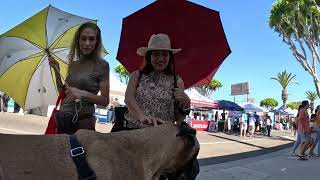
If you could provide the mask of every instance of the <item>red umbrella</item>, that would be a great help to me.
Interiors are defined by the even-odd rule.
[[[210,81],[224,60],[231,52],[222,27],[219,12],[207,8],[185,0],[158,0],[153,3],[130,15],[123,19],[121,36],[118,50],[117,59],[131,72],[140,68],[142,57],[136,54],[137,48],[147,46],[149,39],[152,34],[164,33],[169,35],[171,42],[172,48],[182,48],[181,52],[175,54],[176,72],[183,79],[186,88],[206,84]]]

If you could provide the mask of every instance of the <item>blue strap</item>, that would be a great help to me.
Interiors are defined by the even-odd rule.
[[[82,146],[79,142],[75,134],[71,134],[73,135],[69,135],[69,140],[71,148],[70,153],[71,157],[72,157],[77,169],[79,180],[96,180],[96,176],[93,170],[90,168],[86,159],[84,148]]]

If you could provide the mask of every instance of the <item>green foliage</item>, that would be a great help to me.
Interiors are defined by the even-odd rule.
[[[297,109],[298,111],[298,108],[301,103],[302,102],[291,102],[287,104],[287,107],[290,107],[292,109]]]
[[[311,101],[312,102],[314,102],[318,97],[316,92],[311,91],[307,91],[306,93],[307,97],[307,99]]]
[[[269,18],[269,23],[270,27],[283,36],[290,37],[295,33],[299,34],[298,38],[304,39],[307,35],[310,39],[311,38],[317,42],[319,42],[319,33],[320,27],[319,29],[320,11],[319,7],[320,1],[318,0],[277,0],[272,6],[271,12]]]
[[[221,88],[222,87],[222,83],[218,80],[216,79],[212,79],[210,83],[208,84],[196,87],[195,87],[198,92],[203,95],[207,97],[211,97],[209,96],[215,91]]]
[[[128,83],[129,75],[130,75],[128,71],[127,70],[123,65],[120,64],[114,68],[114,70],[118,75],[120,79],[121,82],[125,81],[126,85]]]
[[[292,81],[293,79],[296,75],[290,74],[292,73],[288,73],[285,71],[278,73],[276,78],[270,78],[277,81],[278,81],[282,87],[282,92],[281,96],[283,103],[284,108],[286,108],[286,102],[288,99],[288,97],[287,88],[289,84],[296,83],[297,85],[297,83]]]
[[[297,82],[292,82],[293,78],[297,75],[292,75],[294,74],[290,73],[289,74],[285,71],[281,72],[278,73],[276,78],[270,78],[277,81],[278,81],[282,87],[282,89],[286,90],[289,84],[296,83],[297,85]]]
[[[264,99],[260,101],[260,106],[266,107],[268,109],[278,106],[278,103],[275,99],[271,98],[268,98]]]

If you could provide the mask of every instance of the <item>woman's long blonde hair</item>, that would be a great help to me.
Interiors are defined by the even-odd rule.
[[[78,29],[75,34],[71,45],[70,51],[68,56],[69,62],[68,75],[69,73],[70,67],[71,67],[74,61],[79,59],[83,56],[80,49],[79,41],[81,32],[86,28],[90,28],[94,30],[96,33],[97,40],[96,45],[92,53],[91,53],[93,58],[97,60],[101,58],[102,42],[101,35],[101,31],[99,27],[95,24],[91,22],[87,22],[87,23],[82,24]]]

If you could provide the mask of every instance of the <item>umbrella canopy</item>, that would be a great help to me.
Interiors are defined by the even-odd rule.
[[[5,92],[16,101],[22,107],[26,110],[47,105],[54,104],[57,98],[57,91],[54,74],[48,63],[48,52],[57,60],[60,65],[61,74],[65,78],[67,70],[69,49],[75,32],[80,25],[86,22],[96,22],[96,21],[71,14],[58,9],[52,6],[49,6],[38,13],[0,36],[0,90]]]
[[[233,102],[225,100],[221,100],[217,101],[217,102],[219,109],[221,109],[231,111],[243,111],[243,108],[237,104]]]
[[[117,59],[131,72],[140,68],[143,58],[136,54],[137,48],[147,46],[149,38],[153,34],[165,33],[169,35],[173,48],[182,48],[181,52],[175,54],[176,72],[183,80],[186,88],[206,84],[210,81],[224,60],[231,52],[223,30],[219,14],[218,12],[184,0],[158,0],[153,3],[123,19],[121,36],[117,55]]]
[[[268,112],[268,110],[257,105],[253,103],[246,103],[240,106],[243,107],[245,111],[258,112]]]

